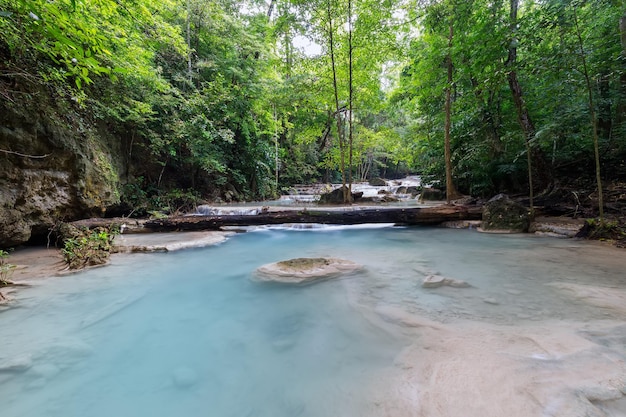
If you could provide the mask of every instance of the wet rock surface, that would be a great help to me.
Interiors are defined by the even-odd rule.
[[[259,280],[264,281],[270,281],[283,283],[302,284],[310,283],[343,275],[352,273],[360,270],[362,266],[354,262],[348,260],[336,258],[297,258],[268,264],[259,267],[256,271],[256,275]]]

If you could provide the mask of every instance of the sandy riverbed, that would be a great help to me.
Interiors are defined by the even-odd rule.
[[[626,417],[626,274],[615,276],[615,271],[625,271],[626,261],[624,251],[598,242],[586,242],[562,254],[558,262],[590,264],[616,278],[598,285],[555,282],[548,285],[559,290],[574,305],[600,307],[608,318],[585,321],[566,318],[533,320],[523,320],[510,324],[432,316],[428,317],[407,311],[398,306],[383,306],[376,309],[363,309],[363,314],[380,325],[393,324],[398,332],[408,336],[410,343],[397,358],[389,373],[382,381],[373,416],[406,417]]]

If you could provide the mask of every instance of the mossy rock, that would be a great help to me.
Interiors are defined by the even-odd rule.
[[[297,258],[268,264],[259,267],[256,271],[257,280],[283,283],[296,284],[305,284],[353,273],[362,269],[362,266],[352,261],[336,258]]]
[[[528,232],[531,220],[528,208],[512,200],[507,196],[503,194],[499,194],[487,202],[483,207],[482,220],[482,224],[481,228],[486,231],[511,232]]]

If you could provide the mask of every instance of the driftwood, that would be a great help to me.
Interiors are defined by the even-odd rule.
[[[332,210],[291,210],[262,213],[255,215],[226,215],[204,216],[180,216],[149,220],[144,223],[143,227],[155,231],[165,231],[218,230],[223,226],[244,226],[293,223],[313,223],[350,225],[368,223],[390,223],[410,225],[431,225],[453,220],[479,220],[481,216],[481,208],[469,208],[461,206],[440,206],[438,207],[416,208],[392,208],[370,209],[352,211]]]
[[[454,220],[480,220],[482,211],[481,207],[449,206],[439,206],[420,208],[382,208],[344,211],[340,209],[310,209],[275,211],[264,212],[254,215],[203,215],[171,216],[166,218],[145,220],[122,218],[94,218],[71,222],[75,226],[88,228],[117,226],[123,228],[123,233],[209,230],[218,230],[224,226],[247,226],[292,223],[312,223],[350,225],[369,223],[391,223],[409,225],[431,225]]]

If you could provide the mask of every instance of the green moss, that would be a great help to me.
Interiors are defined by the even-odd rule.
[[[277,265],[285,269],[295,269],[299,270],[317,268],[326,266],[330,264],[329,260],[325,258],[296,258],[292,259],[278,262]]]

